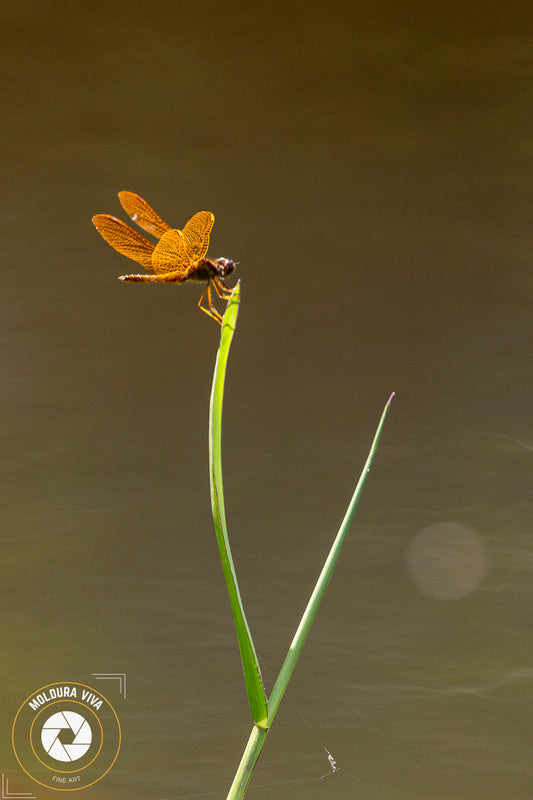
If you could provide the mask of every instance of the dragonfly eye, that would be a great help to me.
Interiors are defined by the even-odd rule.
[[[234,262],[233,260],[222,257],[216,260],[217,266],[220,270],[221,277],[225,278],[231,274],[236,266],[238,262]]]

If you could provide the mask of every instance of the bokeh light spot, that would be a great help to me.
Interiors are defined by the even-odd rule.
[[[458,599],[474,591],[479,585],[487,569],[488,562],[481,536],[475,531],[457,522],[441,522],[429,526],[420,531],[411,542],[407,554],[407,569],[412,582],[421,593],[431,597],[443,600],[453,600]]]

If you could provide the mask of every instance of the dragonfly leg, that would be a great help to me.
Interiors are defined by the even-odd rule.
[[[207,290],[207,294],[208,304],[210,310],[219,323],[222,324],[222,315],[218,311],[212,304],[211,289],[211,282],[208,282]]]
[[[211,297],[210,286],[210,282],[208,282],[207,285],[202,294],[199,301],[198,306],[201,310],[213,319],[219,324],[222,325],[222,317],[218,311],[213,307]],[[202,303],[207,293],[207,301],[209,309],[202,305]]]
[[[214,287],[217,294],[219,298],[228,300],[233,292],[233,290],[226,287],[222,283],[218,277],[214,277],[212,281]]]

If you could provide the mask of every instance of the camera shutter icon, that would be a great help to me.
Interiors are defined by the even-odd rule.
[[[78,713],[69,710],[55,713],[44,722],[41,732],[41,742],[46,753],[55,760],[63,762],[73,762],[82,757],[90,748],[92,741],[92,732],[88,721]],[[72,739],[68,743],[60,739]],[[65,735],[68,730],[69,734]]]

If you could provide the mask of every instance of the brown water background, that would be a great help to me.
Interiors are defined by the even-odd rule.
[[[201,208],[216,213],[210,254],[238,259],[243,301],[228,374],[223,439],[227,514],[241,587],[267,685],[270,689],[362,466],[381,410],[391,390],[397,394],[355,524],[257,769],[249,798],[528,800],[533,796],[533,683],[532,402],[531,137],[533,33],[527,4],[447,4],[348,2],[2,2],[0,6],[2,304],[0,375],[2,614],[1,764],[13,791],[38,790],[38,798],[58,796],[31,783],[13,760],[11,722],[21,701],[37,687],[63,678],[91,684],[93,672],[127,673],[127,701],[111,685],[98,687],[116,704],[125,740],[114,770],[85,794],[93,798],[224,798],[251,727],[237,649],[210,518],[207,463],[207,408],[218,335],[217,326],[196,310],[198,287],[123,285],[115,277],[136,268],[102,242],[89,221],[95,212],[121,214],[116,192],[136,190],[176,227]],[[330,775],[326,747],[340,770]]]

